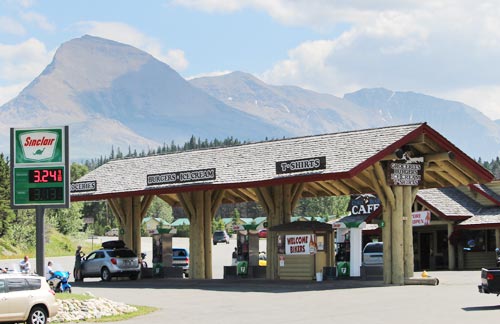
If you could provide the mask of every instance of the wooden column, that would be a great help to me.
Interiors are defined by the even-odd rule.
[[[500,248],[500,229],[498,228],[496,229],[495,230],[495,243],[497,248]]]
[[[412,213],[412,206],[418,191],[418,187],[405,186],[403,189],[403,210],[404,242],[404,258],[405,262],[404,269],[404,278],[410,278],[414,276],[414,257],[413,236]]]
[[[186,213],[190,221],[190,278],[195,279],[212,279],[212,244],[211,246],[212,233],[211,229],[212,225],[212,220],[216,212],[222,201],[224,191],[215,190],[213,191],[209,190],[207,191],[201,191],[181,193],[177,194],[180,202]]]
[[[255,189],[259,202],[267,215],[268,227],[288,223],[291,221],[291,215],[301,196],[304,186],[301,182],[300,184],[287,184],[268,187],[261,187]],[[278,273],[277,237],[275,232],[269,231],[267,239],[267,256],[266,279],[277,279]]]
[[[403,186],[394,186],[393,189],[395,197],[395,206],[393,206],[392,221],[391,229],[392,239],[392,284],[403,285],[404,283],[404,254],[403,243],[404,239],[403,232]]]
[[[448,256],[449,270],[455,270],[456,268],[456,264],[455,260],[456,260],[455,246],[448,240]],[[454,226],[453,222],[449,222],[447,225],[448,234],[447,237],[449,238],[452,234],[454,230]]]
[[[126,246],[133,250],[136,254],[140,255],[141,251],[141,229],[142,221],[145,216],[154,196],[132,196],[134,197],[115,198],[109,199],[108,203],[113,213],[118,219],[120,225],[120,229],[124,232],[119,234],[119,238],[125,242]]]
[[[377,161],[366,173],[371,182],[371,186],[381,201],[383,212],[383,218],[384,226],[382,229],[382,240],[384,243],[384,282],[388,284],[404,285],[404,278],[413,276],[414,261],[413,248],[413,237],[411,211],[411,207],[417,192],[417,188],[402,186],[389,186],[386,180],[386,175],[381,163]]]

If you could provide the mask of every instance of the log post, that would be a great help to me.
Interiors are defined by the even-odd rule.
[[[404,277],[405,279],[413,277],[414,273],[414,263],[413,240],[412,208],[413,200],[414,200],[412,187],[406,185],[403,189],[403,216],[404,256]]]
[[[182,193],[177,194],[180,202],[190,221],[190,278],[195,279],[212,279],[212,247],[211,243],[212,237],[212,220],[217,210],[221,203],[224,196],[224,191],[214,190],[201,191]]]
[[[448,240],[448,258],[449,270],[455,270],[456,268],[456,264],[455,260],[456,260],[455,246],[451,243],[449,239]],[[447,225],[448,234],[447,237],[450,238],[454,230],[453,222],[449,222]]]
[[[295,207],[301,196],[304,184],[286,184],[269,187],[261,187],[254,189],[259,202],[263,208],[267,215],[268,221],[268,227],[288,223],[291,221],[291,215]],[[275,232],[269,231],[267,241],[267,256],[266,279],[277,279],[278,275],[277,235]]]
[[[394,186],[393,189],[395,195],[395,199],[396,203],[393,209],[392,216],[391,232],[392,236],[392,284],[404,285],[404,258],[403,239],[404,241],[403,232],[403,186]]]

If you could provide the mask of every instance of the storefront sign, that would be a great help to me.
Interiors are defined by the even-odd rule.
[[[73,193],[81,192],[96,191],[97,189],[97,182],[95,181],[84,181],[82,182],[75,182],[71,183],[70,188],[70,192]]]
[[[147,186],[156,185],[176,183],[196,182],[199,181],[216,180],[216,168],[209,168],[211,169],[192,170],[167,173],[153,174],[147,174]]]
[[[419,186],[422,181],[423,169],[423,163],[410,163],[388,162],[387,179],[389,185],[405,186]]]
[[[307,159],[293,160],[276,162],[276,173],[279,174],[292,173],[297,172],[317,170],[324,169],[326,168],[326,156],[321,156],[323,157],[305,158]]]
[[[316,239],[315,235],[311,234],[305,234],[301,235],[285,235],[285,255],[305,255],[312,254],[316,253]]]
[[[412,215],[412,224],[414,227],[421,226],[425,226],[430,225],[431,217],[431,212],[429,211],[420,211],[418,212],[413,212]]]
[[[42,206],[48,208],[69,208],[69,147],[68,138],[69,130],[67,125],[63,127],[19,129],[11,128],[11,200],[11,207],[15,209],[26,208],[31,208],[35,206]]]
[[[369,215],[379,208],[381,203],[377,196],[370,194],[363,195],[351,195],[350,201],[347,209],[351,212],[351,215]]]

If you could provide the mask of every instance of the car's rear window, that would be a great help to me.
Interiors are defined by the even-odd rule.
[[[364,248],[364,253],[382,253],[383,251],[383,244],[379,243],[381,244],[370,244],[366,245],[365,250]]]
[[[115,249],[117,250],[108,251],[109,256],[112,257],[137,257],[137,256],[132,250],[126,249]]]
[[[173,252],[173,256],[177,257],[182,256],[180,257],[187,256],[187,251],[183,249],[174,249]]]

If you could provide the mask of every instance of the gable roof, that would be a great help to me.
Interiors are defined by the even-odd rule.
[[[159,195],[173,206],[179,205],[177,193],[190,191],[226,189],[223,203],[231,203],[247,201],[256,201],[257,197],[251,188],[288,183],[305,183],[303,196],[325,196],[372,192],[371,184],[366,182],[366,176],[362,173],[374,164],[391,156],[398,148],[409,147],[417,155],[431,155],[451,151],[454,156],[453,161],[429,162],[431,168],[425,169],[423,188],[465,185],[490,181],[494,177],[480,165],[457,148],[445,138],[426,124],[414,124],[303,137],[235,146],[129,159],[111,161],[83,176],[78,182],[96,181],[96,191],[71,192],[71,201],[79,201],[116,198],[141,195]],[[148,175],[159,174],[174,175],[179,172],[208,169],[215,170],[214,177],[203,181],[179,182],[147,185]],[[322,157],[326,161],[324,169],[319,169],[289,173],[277,173],[277,166],[282,162],[317,158]],[[451,169],[457,176],[449,175]],[[188,175],[199,176],[198,172]],[[200,180],[191,176],[190,180]]]

